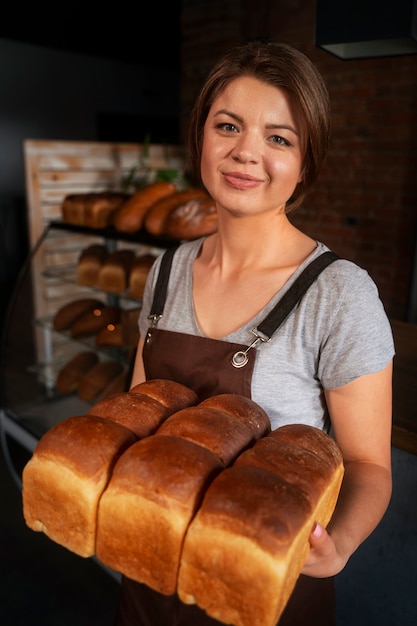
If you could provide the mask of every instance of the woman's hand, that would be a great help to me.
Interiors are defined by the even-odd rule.
[[[314,577],[321,578],[332,576],[340,572],[346,564],[346,560],[341,557],[338,552],[335,543],[332,538],[328,533],[325,528],[318,523],[316,523],[310,535],[309,541],[310,543],[310,550],[305,563],[301,572],[303,574]]]

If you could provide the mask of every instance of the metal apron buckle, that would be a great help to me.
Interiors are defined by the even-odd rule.
[[[241,368],[245,366],[248,362],[248,353],[251,349],[256,347],[260,342],[265,343],[269,342],[271,338],[266,336],[262,336],[257,329],[258,328],[254,328],[250,331],[255,335],[255,338],[249,346],[244,350],[238,351],[233,355],[232,359],[232,363],[233,367],[237,368]]]

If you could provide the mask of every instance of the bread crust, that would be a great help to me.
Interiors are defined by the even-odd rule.
[[[143,225],[145,215],[152,205],[160,199],[173,193],[177,190],[175,184],[165,181],[160,181],[147,185],[139,190],[122,206],[117,210],[113,217],[113,226],[120,232],[133,233],[139,231]]]
[[[24,468],[22,477],[23,491],[23,511],[26,524],[35,531],[43,532],[52,540],[82,557],[91,557],[95,552],[97,512],[99,499],[107,485],[115,461],[124,450],[136,441],[132,433],[118,424],[93,416],[76,416],[67,419],[51,429],[42,437],[31,458]],[[100,454],[91,453],[96,449],[100,449]]]
[[[78,389],[79,382],[84,375],[95,365],[98,363],[99,359],[97,353],[89,350],[85,350],[78,353],[67,362],[59,371],[57,375],[55,385],[58,392],[62,394],[68,394],[74,392]]]
[[[202,189],[196,188],[188,188],[174,193],[159,200],[150,207],[144,218],[144,227],[151,235],[160,236],[166,234],[166,222],[172,212],[189,201],[208,197],[206,192]]]
[[[58,331],[68,330],[78,318],[86,314],[95,310],[95,309],[100,310],[105,306],[103,302],[96,298],[80,298],[64,305],[58,309],[53,318],[53,328]]]
[[[214,200],[210,196],[206,195],[205,197],[195,198],[188,201],[175,208],[167,217],[165,228],[165,233],[170,237],[181,240],[189,240],[213,234],[217,231],[217,212]]]

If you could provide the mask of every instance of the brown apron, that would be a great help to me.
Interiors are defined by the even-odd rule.
[[[149,330],[144,344],[143,357],[147,379],[158,378],[175,380],[195,390],[201,400],[212,395],[223,393],[237,393],[251,398],[251,383],[256,354],[254,348],[261,341],[268,341],[276,329],[288,315],[288,307],[299,301],[307,286],[300,290],[300,282],[292,292],[295,302],[286,306],[286,312],[282,312],[281,302],[278,324],[273,311],[263,323],[254,330],[255,338],[250,347],[201,337],[157,329],[154,324]],[[123,576],[118,610],[115,626],[222,626],[220,622],[209,617],[197,606],[183,604],[176,594],[165,596],[154,591],[145,585],[133,581]],[[300,575],[293,593],[279,621],[279,626],[335,626],[334,578],[319,579]],[[162,266],[155,292],[155,297],[150,317],[157,322],[162,314],[171,261],[167,261],[166,267]],[[320,269],[337,258],[333,255],[320,262]],[[286,296],[287,304],[291,299],[288,292]],[[319,271],[316,266],[315,273]]]

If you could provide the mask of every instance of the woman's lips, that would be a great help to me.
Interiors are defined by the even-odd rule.
[[[263,181],[260,179],[255,178],[246,174],[241,173],[237,172],[227,172],[222,174],[226,182],[231,186],[238,189],[251,189],[261,185]]]

